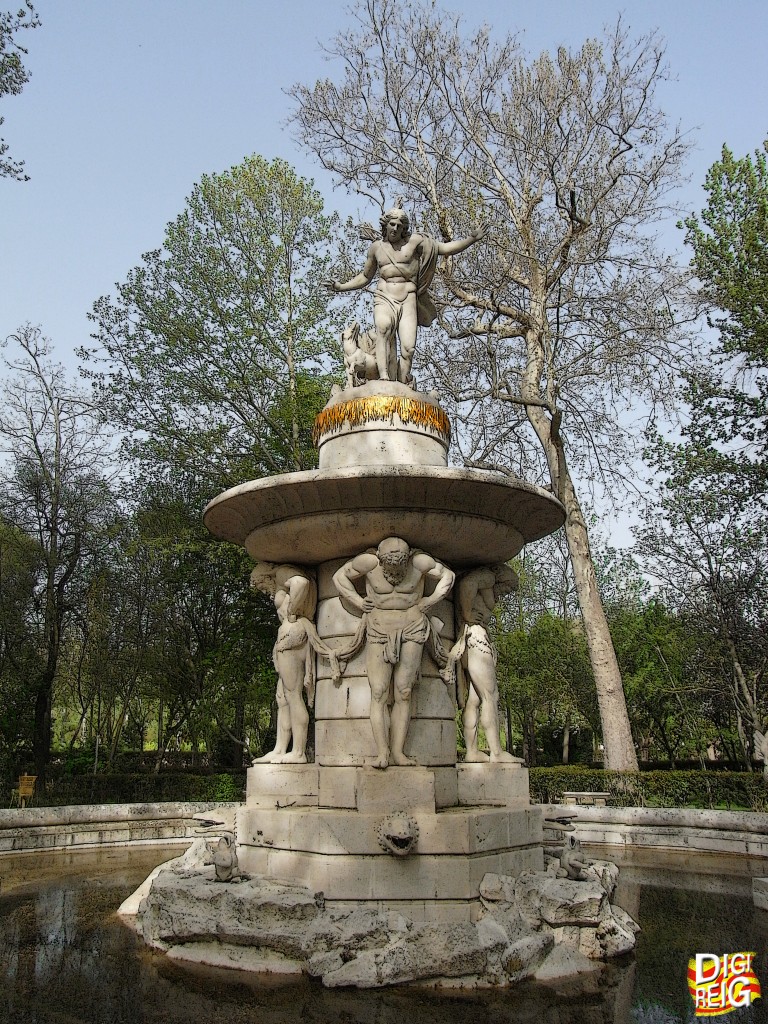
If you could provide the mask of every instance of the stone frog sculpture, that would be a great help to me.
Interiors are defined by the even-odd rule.
[[[582,851],[579,839],[572,835],[568,835],[559,858],[560,862],[560,867],[557,872],[557,876],[577,881],[587,881],[591,877],[587,870],[591,864]]]
[[[234,834],[230,832],[224,832],[215,846],[211,843],[207,843],[208,854],[205,860],[205,864],[213,864],[215,868],[215,877],[217,882],[234,882],[242,880],[247,880],[249,876],[240,871],[238,861]]]

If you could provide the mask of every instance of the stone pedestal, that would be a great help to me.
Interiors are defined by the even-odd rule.
[[[317,419],[315,436],[319,451],[319,469],[324,470],[366,465],[413,466],[447,466],[447,455],[450,438],[450,426],[448,418],[433,396],[419,393],[403,384],[392,381],[373,381],[350,391],[343,391],[333,396]]]
[[[525,869],[543,869],[541,811],[529,805],[527,769],[521,764],[479,764],[436,767],[391,767],[383,772],[372,768],[313,765],[256,765],[249,770],[246,805],[237,813],[238,854],[241,867],[248,872],[297,883],[323,894],[327,907],[347,908],[357,903],[376,909],[396,909],[413,921],[472,921],[480,907],[479,885],[486,872],[513,876]],[[387,822],[399,815],[409,820],[418,837],[411,852],[402,857],[387,851],[380,838]]]
[[[247,801],[237,814],[238,863],[246,872],[305,885],[330,907],[401,911],[410,922],[471,922],[480,908],[479,882],[489,873],[506,876],[543,868],[541,811],[529,803],[528,774],[522,763],[457,763],[456,693],[442,680],[437,663],[453,645],[457,635],[452,593],[426,612],[444,651],[431,657],[427,640],[411,698],[411,717],[403,752],[419,766],[371,768],[376,752],[370,720],[371,699],[364,638],[335,683],[328,660],[315,656],[315,764],[257,764],[248,771]],[[550,493],[504,475],[446,466],[451,424],[434,395],[424,395],[394,381],[375,381],[334,394],[315,422],[320,469],[246,483],[219,496],[205,509],[205,523],[215,535],[241,544],[255,560],[299,566],[317,582],[317,602],[314,621],[321,643],[334,650],[353,650],[361,621],[347,593],[343,604],[332,578],[343,564],[395,536],[454,573],[509,560],[528,542],[550,533],[564,522],[564,509]],[[440,576],[425,573],[420,585],[428,597]]]

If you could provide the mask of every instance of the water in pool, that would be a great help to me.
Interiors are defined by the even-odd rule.
[[[283,979],[181,965],[145,948],[114,911],[156,863],[181,852],[154,847],[148,850],[117,850],[94,853],[7,856],[0,858],[0,1020],[21,1024],[174,1024],[241,1024],[406,1024],[578,1024],[685,1024],[696,1019],[686,985],[687,960],[697,952],[756,951],[756,972],[768,1000],[768,912],[755,910],[751,898],[750,875],[768,873],[765,862],[697,857],[660,859],[659,854],[623,858],[618,902],[643,925],[636,952],[579,981],[550,984],[527,983],[508,990],[471,992],[412,986],[367,991],[325,990],[318,982],[293,976]],[[732,1011],[722,1021],[768,1022],[768,1008],[762,999],[747,1009]]]

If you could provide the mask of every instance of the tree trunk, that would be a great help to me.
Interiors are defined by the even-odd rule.
[[[46,647],[46,664],[40,675],[36,694],[33,745],[35,772],[41,783],[45,780],[46,771],[50,758],[52,731],[52,692],[59,658],[61,630],[61,612],[56,600],[56,590],[51,562],[49,558],[48,574],[46,589],[44,623],[43,627]]]
[[[536,761],[536,749],[535,716],[525,713],[523,719],[523,757],[526,764],[529,768],[535,767]]]
[[[590,549],[586,523],[567,464],[564,445],[560,435],[561,412],[547,412],[542,404],[539,387],[542,378],[544,362],[543,347],[536,338],[527,338],[529,357],[524,379],[523,396],[531,404],[526,404],[526,414],[542,445],[547,460],[554,493],[564,505],[566,513],[565,531],[598,700],[605,752],[605,767],[614,770],[638,770],[638,766],[620,673],[598,587]]]
[[[568,475],[566,490],[570,492],[565,526],[588,649],[595,681],[605,750],[605,767],[612,770],[637,771],[638,767],[621,677],[606,618],[599,594],[583,516]]]
[[[239,764],[234,764],[233,767],[242,767],[243,757],[243,751],[245,744],[245,698],[242,694],[238,694],[234,701],[234,708],[235,712],[233,730],[233,735],[237,745],[233,752],[239,759]]]
[[[154,769],[154,774],[159,773],[161,767],[164,754],[164,702],[162,696],[160,696],[158,704],[157,731],[156,753]]]
[[[50,757],[51,744],[52,710],[52,680],[47,671],[42,676],[35,700],[35,714],[33,744],[33,750],[35,773],[41,786],[44,782]]]
[[[511,711],[508,700],[505,696],[504,702],[506,726],[507,742],[507,751],[512,754],[512,739],[513,735],[512,728]]]

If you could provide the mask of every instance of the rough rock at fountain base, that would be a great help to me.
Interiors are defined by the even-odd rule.
[[[528,929],[538,933],[551,933],[556,946],[564,946],[591,960],[604,960],[619,956],[633,950],[640,927],[622,908],[609,902],[618,881],[618,868],[608,862],[594,862],[590,869],[590,878],[584,881],[561,878],[547,871],[523,871],[514,879],[497,875],[486,875],[481,884],[480,891],[485,911],[505,927],[510,938]],[[559,957],[564,965],[575,960]]]
[[[631,950],[637,925],[619,908],[610,906],[606,892],[595,882],[571,882],[543,872],[524,872],[516,879],[506,876],[487,876],[483,883],[483,914],[476,923],[416,924],[395,911],[362,905],[351,910],[328,910],[322,894],[287,881],[255,877],[235,883],[215,882],[213,868],[194,868],[187,859],[169,863],[156,874],[137,911],[137,929],[148,944],[164,950],[175,959],[268,973],[307,973],[322,980],[324,986],[366,988],[420,981],[462,985],[506,987],[531,977],[564,977],[583,971],[585,958],[594,962]],[[540,913],[543,906],[547,915],[570,923],[550,924]],[[557,893],[564,906],[558,911],[552,911]],[[561,946],[573,951],[574,956],[563,956]],[[538,886],[544,897],[533,895]],[[531,908],[539,906],[537,918]]]

